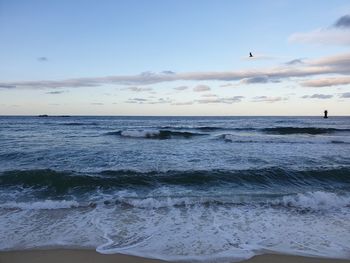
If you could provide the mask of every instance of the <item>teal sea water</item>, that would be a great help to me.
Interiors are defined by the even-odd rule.
[[[18,117],[0,117],[0,250],[8,250],[43,247],[76,247],[93,248],[102,253],[122,253],[169,260],[238,261],[262,253],[271,252],[350,259],[350,117],[332,117],[326,120],[320,117],[61,117]]]

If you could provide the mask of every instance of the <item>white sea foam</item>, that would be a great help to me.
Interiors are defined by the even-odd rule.
[[[148,198],[118,198],[117,201],[123,204],[126,204],[134,207],[141,208],[150,208],[150,209],[171,207],[176,206],[183,206],[200,205],[207,202],[211,201],[211,199],[209,198],[193,198],[185,197],[181,198],[181,197],[176,198],[170,197],[155,198],[151,197],[146,197]]]
[[[101,253],[122,253],[169,260],[202,261],[238,261],[266,251],[303,255],[343,258],[350,258],[350,211],[347,197],[326,192],[312,192],[285,197],[278,201],[286,208],[262,205],[228,205],[200,205],[206,198],[152,197],[142,198],[131,191],[121,191],[103,197],[128,201],[134,207],[112,206],[99,204],[94,208],[84,210],[72,209],[54,210],[43,207],[59,207],[59,204],[51,205],[46,201],[40,205],[31,203],[30,209],[1,211],[0,236],[7,236],[6,240],[0,240],[0,249],[30,248],[43,246],[94,247]],[[310,208],[314,211],[300,213],[294,207]],[[169,189],[157,189],[157,193],[173,194]],[[69,207],[72,203],[60,203],[61,207]],[[193,203],[199,205],[180,205]],[[338,209],[335,214],[333,208]]]
[[[168,207],[168,208],[180,206],[204,206],[227,205],[235,206],[240,205],[254,205],[267,206],[272,205],[274,206],[279,205],[292,208],[303,208],[318,211],[316,210],[338,209],[346,207],[350,207],[350,195],[342,195],[330,192],[318,191],[294,194],[281,197],[274,197],[268,198],[267,196],[263,197],[251,195],[223,195],[219,196],[215,195],[198,196],[176,196],[176,190],[165,189],[161,189],[157,193],[155,197],[153,192],[151,196],[139,196],[134,192],[124,191],[120,191],[113,196],[110,196],[109,199],[121,204],[129,205],[136,208],[144,208],[155,209]]]
[[[283,197],[282,203],[287,206],[291,206],[316,210],[321,210],[339,208],[343,207],[350,206],[350,196],[343,196],[335,194],[335,193],[319,191],[314,191],[316,192],[299,193],[296,195]]]
[[[350,235],[340,235],[350,226],[348,213],[341,212],[338,216],[330,218],[311,213],[307,214],[289,213],[282,210],[270,208],[260,208],[250,209],[246,207],[217,208],[197,207],[179,209],[175,208],[167,211],[149,210],[143,210],[143,214],[138,216],[135,222],[135,214],[129,215],[128,226],[112,223],[105,219],[100,221],[97,227],[101,229],[107,242],[96,249],[101,253],[123,253],[176,261],[180,260],[223,261],[233,261],[248,258],[264,250],[301,255],[325,256],[341,258],[348,258]],[[328,230],[327,225],[332,225],[332,232]],[[124,215],[124,220],[128,217]]]

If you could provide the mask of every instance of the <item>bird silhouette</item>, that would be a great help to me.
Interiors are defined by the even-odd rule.
[[[250,51],[249,56],[249,57],[253,57],[252,53]]]

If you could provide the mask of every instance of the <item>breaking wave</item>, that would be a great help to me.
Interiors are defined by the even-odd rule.
[[[176,197],[172,196],[140,198],[130,197],[119,197],[115,200],[109,200],[104,202],[105,205],[116,204],[126,207],[147,208],[152,209],[156,208],[175,207],[179,208],[181,207],[204,206],[208,207],[217,206],[256,206],[263,207],[284,208],[288,209],[293,208],[299,210],[304,210],[317,211],[334,209],[350,207],[350,196],[331,192],[321,191],[313,191],[315,192],[310,192],[282,195],[258,195],[254,196],[248,195],[234,196],[220,197],[216,196],[196,197]]]
[[[325,191],[314,191],[292,194],[281,194],[277,195],[271,194],[250,194],[219,196],[192,196],[194,195],[183,196],[167,195],[166,191],[152,196],[139,196],[135,193],[125,194],[125,190],[114,193],[112,198],[103,199],[97,200],[90,202],[80,202],[73,200],[54,200],[32,201],[22,202],[10,201],[0,204],[0,209],[15,210],[48,210],[63,209],[86,208],[93,209],[97,207],[108,208],[115,206],[119,206],[124,209],[136,208],[143,209],[175,208],[208,207],[217,207],[221,206],[228,207],[235,207],[248,206],[252,208],[256,207],[261,207],[279,209],[293,209],[304,213],[306,212],[330,210],[346,208],[350,208],[350,196],[348,195]]]
[[[160,129],[171,130],[192,130],[207,131],[207,132],[219,130],[223,130],[227,129],[227,128],[216,126],[161,126]]]
[[[350,207],[350,196],[338,195],[336,193],[330,192],[318,191],[314,191],[316,192],[299,193],[295,195],[284,196],[281,202],[284,206],[315,210],[325,210],[344,207]]]
[[[123,137],[136,138],[156,139],[165,140],[163,139],[182,138],[188,139],[196,136],[202,136],[207,134],[183,131],[183,132],[178,131],[164,130],[126,130],[122,131],[108,132],[107,135],[118,135]]]
[[[44,188],[53,190],[57,193],[62,193],[74,189],[90,190],[100,188],[104,189],[151,188],[155,188],[161,186],[181,186],[198,187],[229,186],[245,187],[260,186],[277,188],[281,186],[324,186],[329,188],[332,186],[336,188],[340,185],[350,187],[350,168],[309,170],[307,171],[287,170],[279,168],[267,168],[265,169],[257,169],[230,171],[219,170],[189,171],[173,171],[161,172],[157,171],[141,172],[130,170],[126,170],[104,171],[96,174],[92,174],[68,172],[62,172],[50,170],[39,170],[11,171],[3,172],[0,176],[0,187],[12,187],[16,186],[28,188]]]

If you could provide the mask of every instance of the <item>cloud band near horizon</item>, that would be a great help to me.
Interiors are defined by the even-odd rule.
[[[75,78],[75,79],[26,81],[0,82],[0,88],[7,89],[12,89],[16,88],[23,89],[67,88],[84,87],[96,87],[109,84],[130,86],[128,85],[146,85],[166,82],[183,81],[241,81],[241,84],[262,83],[277,82],[283,79],[309,77],[330,74],[334,74],[341,75],[344,81],[336,80],[339,78],[328,79],[329,81],[319,85],[314,83],[324,80],[324,78],[302,82],[302,86],[313,87],[341,85],[349,83],[350,73],[350,53],[326,57],[307,61],[306,59],[304,63],[295,65],[281,65],[276,67],[265,69],[249,69],[237,71],[207,72],[195,72],[171,73],[165,72],[157,73],[147,72],[136,75],[121,75],[98,77]]]

